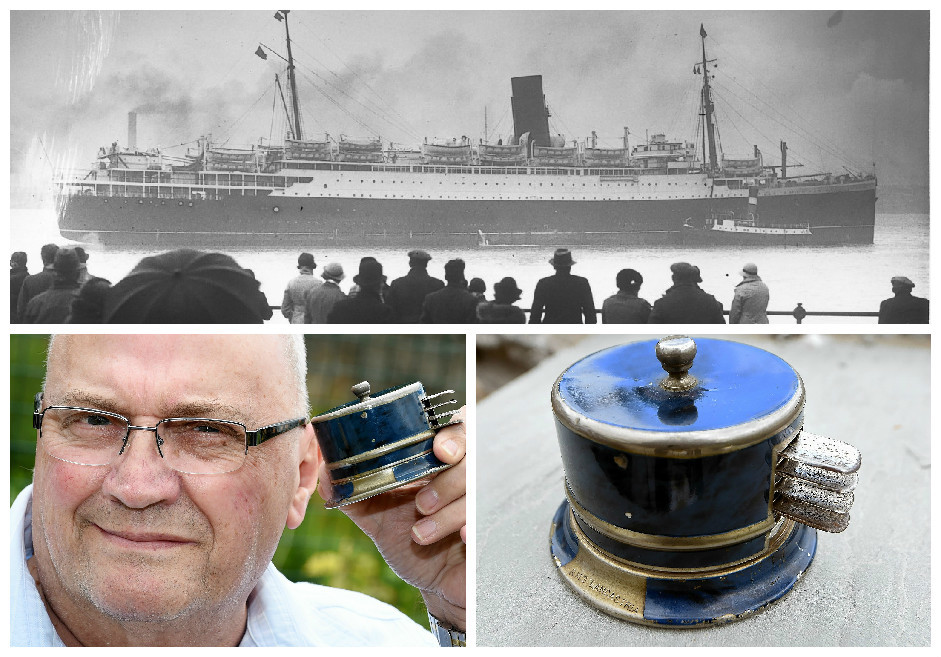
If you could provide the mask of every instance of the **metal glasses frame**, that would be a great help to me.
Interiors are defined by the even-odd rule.
[[[257,446],[270,439],[294,429],[305,425],[310,421],[305,417],[289,420],[265,426],[255,430],[250,430],[241,422],[216,418],[164,418],[157,422],[155,426],[151,427],[132,425],[129,419],[119,414],[94,408],[65,406],[50,406],[42,409],[43,392],[39,392],[34,396],[33,428],[41,432],[42,421],[46,411],[50,409],[61,409],[85,411],[89,411],[120,419],[126,423],[127,429],[122,443],[122,447],[117,456],[122,454],[126,447],[132,430],[150,431],[155,434],[158,453],[164,458],[161,448],[162,440],[157,431],[159,425],[167,421],[180,420],[215,421],[241,426],[245,432],[245,454],[247,455],[249,447]]]

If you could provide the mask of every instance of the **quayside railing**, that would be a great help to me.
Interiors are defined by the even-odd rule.
[[[798,303],[792,311],[770,310],[765,313],[770,316],[789,316],[794,318],[797,324],[801,324],[806,317],[868,317],[877,318],[879,314],[878,311],[809,311],[803,308],[802,303]],[[528,319],[531,312],[531,308],[522,308]],[[280,311],[280,305],[271,305],[270,308],[274,311]],[[728,317],[730,313],[729,310],[723,309],[723,315]],[[600,320],[601,309],[596,309]]]

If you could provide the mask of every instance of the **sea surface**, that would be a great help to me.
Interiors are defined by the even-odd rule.
[[[929,215],[914,214],[878,214],[876,220],[874,244],[849,246],[729,248],[723,247],[672,248],[664,247],[575,247],[573,273],[589,278],[597,308],[607,296],[616,293],[615,276],[621,268],[634,268],[645,278],[639,295],[652,303],[671,285],[669,265],[680,260],[699,266],[703,280],[700,286],[729,308],[743,263],[754,262],[771,293],[770,310],[792,311],[799,302],[808,311],[849,312],[878,311],[880,301],[891,296],[890,277],[904,274],[916,284],[914,295],[929,298]],[[377,257],[390,281],[408,272],[407,247],[385,248],[323,247],[299,242],[294,249],[227,250],[241,265],[254,271],[271,305],[280,305],[286,284],[296,273],[297,256],[302,250],[314,254],[317,264],[316,276],[328,262],[340,262],[347,275],[340,287],[348,291],[362,256]],[[460,257],[466,262],[466,278],[481,277],[487,285],[487,298],[492,298],[492,284],[506,276],[513,276],[524,294],[518,305],[528,309],[537,280],[554,272],[548,262],[554,249],[550,247],[485,247],[469,249],[427,249],[432,256],[428,272],[442,280],[445,261]],[[39,249],[44,243],[77,244],[60,236],[53,209],[12,209],[11,214],[11,251],[27,251],[31,273],[39,271]],[[114,249],[87,244],[89,272],[116,282],[126,275],[140,259],[158,251]],[[804,324],[849,323],[876,323],[876,317],[807,317]],[[771,317],[771,323],[794,324],[792,317]],[[286,322],[276,310],[273,322]]]

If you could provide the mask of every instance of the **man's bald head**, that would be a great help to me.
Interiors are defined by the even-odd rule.
[[[306,347],[303,336],[298,334],[287,335],[249,336],[228,335],[206,336],[204,337],[224,340],[243,337],[259,338],[263,340],[278,340],[283,343],[284,369],[285,376],[289,376],[295,393],[296,405],[295,412],[299,415],[310,416],[309,399],[306,385],[307,365]],[[59,356],[67,355],[68,351],[72,346],[70,338],[75,337],[71,334],[51,335],[47,349],[46,372],[42,388],[44,393],[49,379],[50,365],[55,366],[54,359],[57,351]],[[107,340],[110,336],[100,335],[95,337]]]

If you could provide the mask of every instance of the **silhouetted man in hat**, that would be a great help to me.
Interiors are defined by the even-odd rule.
[[[464,275],[465,263],[460,259],[452,259],[445,264],[445,278],[447,282],[446,286],[440,290],[428,294],[424,300],[420,321],[424,323],[449,324],[456,323],[475,323],[476,317],[477,297],[467,290],[467,282]]]
[[[12,254],[10,262],[11,291],[10,296],[10,302],[11,312],[10,319],[11,323],[17,323],[17,300],[24,281],[29,275],[27,264],[27,253],[19,251]]]
[[[73,247],[79,259],[79,271],[78,282],[81,286],[93,277],[88,271],[87,266],[87,262],[89,258],[89,255],[82,246]]]
[[[23,282],[17,302],[17,318],[22,322],[25,315],[27,305],[32,298],[50,288],[55,278],[54,265],[55,257],[59,247],[55,244],[45,244],[41,249],[41,257],[44,269],[39,273],[27,276]]]
[[[659,324],[690,323],[694,324],[713,323],[725,323],[722,306],[714,297],[699,288],[698,283],[702,282],[699,268],[684,262],[671,264],[673,285],[654,304],[647,323]]]
[[[77,295],[80,287],[78,281],[80,260],[75,250],[71,248],[62,248],[57,250],[54,262],[54,279],[50,288],[32,298],[27,305],[22,321],[31,324],[65,323],[70,313],[72,302]]]
[[[477,307],[477,319],[479,323],[494,324],[525,324],[525,312],[513,304],[521,298],[522,292],[518,287],[514,278],[506,276],[493,286],[495,300],[479,303]]]
[[[386,302],[393,310],[396,323],[418,323],[420,319],[424,300],[427,295],[443,288],[445,284],[441,280],[429,275],[427,271],[427,264],[433,257],[424,251],[416,249],[408,253],[410,271],[404,276],[393,280],[386,296]]]
[[[597,320],[591,288],[586,278],[571,274],[571,268],[575,263],[569,250],[564,248],[556,250],[549,262],[555,269],[556,273],[552,276],[546,277],[538,281],[535,289],[529,323],[535,324],[546,323],[560,323],[581,324],[583,317],[586,324],[595,324]]]
[[[357,294],[341,300],[336,303],[327,318],[327,323],[334,324],[393,323],[393,314],[391,308],[383,302],[381,294],[386,278],[383,274],[383,266],[372,257],[363,257],[359,266],[359,273],[353,277],[353,281],[358,287]]]
[[[891,284],[894,297],[881,301],[878,320],[879,324],[929,324],[929,299],[912,296],[912,291],[915,285],[911,280],[903,276],[896,276],[891,278]]]

